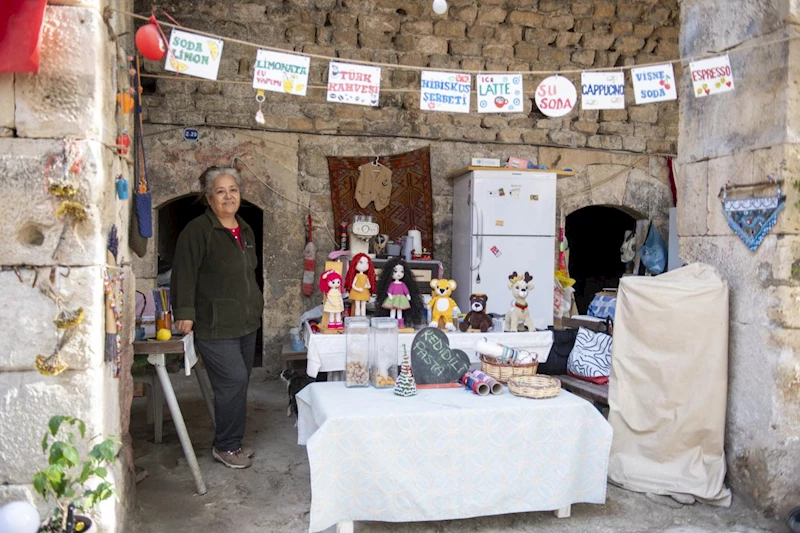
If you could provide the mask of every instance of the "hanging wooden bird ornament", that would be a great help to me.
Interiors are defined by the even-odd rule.
[[[123,129],[118,136],[116,140],[116,144],[118,155],[124,156],[128,155],[131,142],[131,140],[127,132],[127,129]]]
[[[259,104],[259,108],[255,116],[255,119],[257,123],[262,125],[265,124],[265,118],[262,111],[262,104],[265,100],[265,94],[264,90],[260,89],[257,91],[256,100]]]
[[[135,103],[133,98],[131,94],[127,91],[123,93],[118,93],[116,98],[117,102],[121,109],[124,114],[129,114],[133,111]]]

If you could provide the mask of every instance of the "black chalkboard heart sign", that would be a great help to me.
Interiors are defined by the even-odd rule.
[[[462,350],[454,350],[450,348],[449,341],[445,333],[438,329],[429,327],[418,332],[411,345],[411,361],[413,373],[417,383],[421,385],[450,383],[458,380],[469,370],[470,362],[468,355]]]

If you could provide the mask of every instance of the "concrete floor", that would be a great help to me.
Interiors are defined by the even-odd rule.
[[[145,469],[149,475],[137,485],[135,512],[131,532],[188,533],[211,531],[246,533],[299,533],[308,531],[310,499],[309,467],[304,447],[297,445],[294,419],[286,417],[287,397],[284,382],[266,378],[261,369],[255,369],[251,382],[246,443],[256,450],[252,469],[230,470],[212,460],[210,450],[213,435],[209,417],[194,377],[187,378],[180,374],[171,375],[209,492],[202,497],[197,495],[171,419],[165,419],[163,444],[154,445],[152,428],[146,425],[144,399],[134,399],[131,427],[137,466]],[[637,533],[641,532],[686,533],[756,533],[789,531],[783,524],[766,519],[747,508],[735,496],[731,509],[697,505],[676,508],[652,501],[643,495],[610,486],[606,505],[573,505],[570,519],[556,519],[552,513],[531,513],[442,522],[407,523],[356,523],[355,533],[401,532],[405,533],[496,532],[524,532],[544,530],[551,532]]]

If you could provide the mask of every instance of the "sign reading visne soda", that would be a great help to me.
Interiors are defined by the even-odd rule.
[[[641,104],[672,100],[677,99],[677,93],[672,64],[666,64],[647,67],[635,68],[631,72],[633,83],[635,100],[636,104]]]
[[[585,110],[610,109],[625,109],[624,86],[624,74],[621,72],[583,72],[581,75],[581,108]]]
[[[176,72],[206,79],[216,80],[218,72],[223,45],[224,41],[173,29],[170,36],[170,45],[165,66],[165,70]]]
[[[306,95],[307,83],[310,64],[310,58],[308,57],[263,50],[258,50],[254,67],[253,88],[296,95]]]
[[[734,90],[733,76],[728,56],[727,55],[689,63],[695,96],[699,98],[711,95]]]
[[[381,68],[335,62],[330,62],[329,67],[327,94],[327,101],[332,102],[371,106],[377,106],[379,102]]]
[[[540,111],[547,116],[554,117],[560,117],[565,115],[572,111],[577,102],[577,92],[574,86],[570,80],[563,76],[556,75],[545,78],[538,86],[535,95],[535,101]]]
[[[471,83],[471,75],[458,73],[423,71],[421,75],[420,109],[434,111],[469,113],[470,109]]]
[[[518,74],[492,74],[477,76],[478,106],[479,113],[504,113],[523,112],[522,100],[523,88],[522,76]]]

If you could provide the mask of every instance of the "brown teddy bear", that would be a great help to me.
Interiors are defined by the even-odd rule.
[[[470,294],[470,310],[465,317],[463,321],[459,324],[459,329],[465,333],[468,329],[479,330],[482,332],[488,331],[493,325],[491,317],[485,312],[488,296],[484,294]]]

